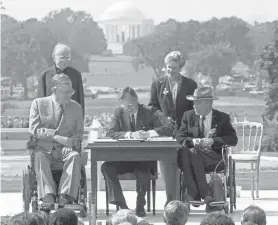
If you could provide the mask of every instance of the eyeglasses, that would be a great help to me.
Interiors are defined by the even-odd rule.
[[[71,59],[71,57],[62,56],[58,55],[55,56],[60,60],[66,61],[70,61]]]
[[[76,92],[74,90],[70,91],[64,91],[58,90],[64,95],[65,95],[69,96],[67,95],[71,96]]]

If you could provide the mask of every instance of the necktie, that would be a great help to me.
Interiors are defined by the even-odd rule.
[[[65,73],[64,72],[64,70],[62,70],[57,67],[56,70],[57,74]]]
[[[132,115],[131,116],[131,131],[134,132],[135,130],[135,118],[134,114]]]
[[[64,108],[63,105],[60,105],[58,112],[58,115],[56,127],[58,128],[59,125],[62,118],[63,112],[64,112]]]
[[[204,124],[205,118],[203,115],[201,118],[201,125],[200,129],[201,133],[200,131],[201,138],[204,138],[204,128],[205,130]]]

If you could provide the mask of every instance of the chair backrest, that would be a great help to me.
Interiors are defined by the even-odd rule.
[[[237,133],[238,139],[238,144],[235,148],[240,151],[240,153],[246,153],[257,154],[259,157],[261,153],[261,145],[263,133],[263,124],[258,122],[252,122],[248,121],[244,120],[246,121],[236,122],[236,120],[233,124],[233,128],[234,127]],[[238,150],[236,153],[239,153]]]

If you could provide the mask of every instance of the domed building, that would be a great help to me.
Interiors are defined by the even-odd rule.
[[[153,29],[154,25],[154,21],[151,19],[147,19],[144,15],[140,10],[129,3],[124,2],[120,2],[112,5],[106,9],[104,13],[99,17],[98,24],[102,28],[106,38],[108,45],[108,49],[111,49],[114,54],[121,54],[123,50],[122,49],[123,44],[127,41],[133,39],[143,36],[148,35]]]

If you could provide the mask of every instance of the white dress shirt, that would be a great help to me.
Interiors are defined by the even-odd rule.
[[[211,109],[210,113],[205,116],[204,125],[204,137],[207,138],[210,130],[211,130],[212,115],[212,111]],[[201,118],[203,117],[202,115]],[[200,121],[201,123],[201,120]]]

